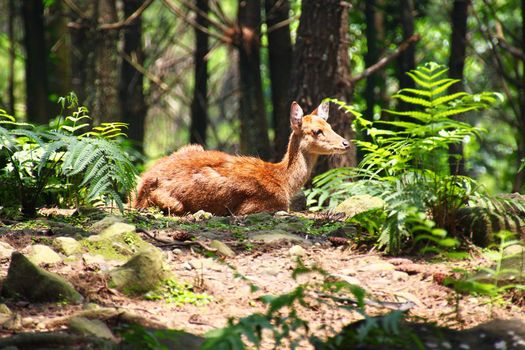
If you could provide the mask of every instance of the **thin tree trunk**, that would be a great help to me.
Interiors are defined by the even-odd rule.
[[[15,16],[16,14],[14,0],[8,0],[8,34],[9,46],[8,69],[8,111],[10,115],[15,116],[15,107],[14,84],[14,74],[15,52],[14,22]]]
[[[95,98],[93,102],[92,111],[93,120],[96,125],[105,122],[117,121],[121,119],[120,112],[120,106],[118,98],[118,82],[119,62],[117,54],[118,34],[118,30],[97,30],[97,44],[95,48],[96,54],[96,74],[95,85],[96,89]],[[118,21],[116,6],[116,0],[98,0],[98,24],[114,23]]]
[[[240,144],[242,153],[247,154],[256,155],[264,159],[268,159],[272,157],[272,152],[269,140],[262,86],[260,66],[260,44],[259,39],[261,19],[261,5],[259,0],[239,0],[238,17],[240,42],[238,44],[239,51],[240,85]]]
[[[415,45],[412,45],[401,53],[398,59],[398,70],[399,88],[414,88],[415,85],[412,79],[405,73],[416,68],[415,59]],[[413,0],[400,0],[400,19],[404,41],[414,34],[414,4]],[[406,110],[410,107],[407,103],[400,102],[398,108],[400,110]]]
[[[456,93],[464,90],[463,81],[463,74],[466,54],[465,49],[467,45],[467,27],[468,9],[470,0],[454,0],[451,16],[452,27],[451,40],[451,45],[449,61],[449,74],[450,78],[459,79],[459,83],[452,85],[449,89],[449,93]],[[456,175],[465,175],[465,164],[463,156],[463,144],[453,144],[449,149],[450,156],[449,160],[450,168],[450,173]]]
[[[269,30],[268,35],[269,68],[271,84],[273,111],[273,127],[275,131],[274,147],[277,157],[285,153],[290,133],[289,116],[290,101],[289,92],[290,80],[292,68],[292,59],[293,52],[289,24],[282,25],[289,19],[290,4],[288,0],[265,0],[266,23]],[[272,27],[277,25],[280,27],[272,30]]]
[[[24,25],[24,41],[26,52],[25,66],[26,74],[26,98],[27,116],[29,121],[38,124],[45,124],[49,121],[48,108],[48,91],[47,72],[46,68],[47,54],[45,43],[43,13],[43,4],[41,0],[24,0],[22,3],[22,9]]]
[[[301,16],[296,41],[291,89],[293,97],[308,114],[326,97],[335,97],[350,102],[353,88],[349,84],[350,70],[348,52],[348,11],[339,0],[327,0],[322,2],[314,0],[303,0]],[[333,107],[330,111],[330,117],[329,121],[335,131],[351,139],[350,117]],[[348,165],[355,165],[355,152],[351,151],[348,155],[340,158],[334,158],[330,161],[322,160],[315,170],[315,174],[325,171],[330,167]]]
[[[208,122],[208,116],[207,111],[208,103],[207,94],[208,71],[206,55],[208,54],[208,34],[200,29],[195,28],[195,34],[196,42],[194,56],[194,71],[195,83],[193,93],[193,97],[191,109],[190,143],[199,143],[206,146],[206,133]],[[208,0],[196,0],[196,7],[203,13],[208,13],[209,9]],[[199,13],[197,13],[196,23],[202,28],[208,29],[208,21]]]
[[[123,60],[121,64],[121,69],[119,89],[119,97],[122,114],[122,120],[129,124],[127,134],[134,143],[137,150],[142,151],[144,138],[145,119],[147,111],[143,88],[143,75],[139,72],[127,61]],[[142,19],[139,17],[131,24],[124,28],[124,43],[123,50],[125,54],[135,60],[139,65],[143,65],[144,61],[144,54],[142,44]],[[143,0],[126,0],[124,3],[124,15],[126,19],[137,10],[142,4]]]
[[[46,19],[47,31],[47,45],[50,49],[49,55],[48,66],[49,92],[55,99],[60,96],[64,96],[71,91],[71,86],[70,39],[67,27],[67,19],[64,13],[64,6],[62,1],[55,1],[48,7]],[[52,103],[50,111],[53,118],[59,111],[59,105],[56,103]]]
[[[519,89],[519,102],[520,100],[518,122],[520,125],[520,132],[518,133],[517,140],[518,147],[517,154],[517,169],[520,167],[522,159],[525,159],[525,94],[522,89]],[[520,193],[525,183],[525,170],[517,171],[513,183],[513,191]],[[521,0],[522,31],[521,36],[522,48],[525,47],[525,0]],[[521,60],[522,69],[521,74],[521,82],[525,87],[525,60]]]

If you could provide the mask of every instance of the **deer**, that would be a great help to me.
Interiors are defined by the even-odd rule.
[[[309,178],[319,156],[343,154],[350,148],[350,142],[336,133],[327,121],[329,114],[329,102],[322,102],[310,115],[305,115],[302,109],[297,102],[293,102],[290,111],[290,123],[292,131],[285,155],[280,162],[275,163],[267,162],[255,157],[232,155],[220,151],[206,150],[200,145],[188,145],[159,160],[148,170],[142,174],[132,204],[133,208],[142,209],[156,206],[169,215],[183,215],[201,210],[220,216],[235,215],[244,215],[261,212],[287,211],[292,198],[304,185]]]

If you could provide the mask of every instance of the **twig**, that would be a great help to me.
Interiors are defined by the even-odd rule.
[[[419,41],[421,38],[419,34],[414,34],[399,45],[397,49],[393,52],[388,55],[383,57],[377,62],[371,66],[367,68],[361,73],[355,76],[351,77],[351,83],[354,84],[359,81],[366,78],[372,74],[373,74],[381,69],[400,55],[404,51],[410,47],[413,44]]]
[[[400,302],[380,301],[369,299],[364,299],[363,301],[365,305],[380,308],[384,308],[392,310],[406,311],[411,309],[418,305],[411,301],[405,302]],[[317,293],[321,297],[328,298],[340,303],[345,303],[358,304],[358,301],[356,299],[340,297],[324,293]]]
[[[114,23],[108,23],[102,24],[98,27],[99,29],[108,30],[119,29],[125,26],[131,25],[136,19],[140,17],[145,10],[152,4],[153,0],[145,0],[141,6],[134,12],[131,15],[125,19]]]
[[[157,237],[151,233],[144,229],[140,228],[139,228],[135,231],[138,232],[143,233],[152,239],[158,242],[163,243],[158,247],[184,246],[183,247],[195,246],[199,246],[206,250],[210,252],[216,252],[217,250],[218,249],[212,248],[203,243],[199,241],[188,241],[180,242],[172,240],[167,240],[160,238]]]
[[[498,36],[496,37],[498,46],[505,50],[517,58],[523,61],[525,61],[525,54],[521,49],[511,45],[502,37]]]

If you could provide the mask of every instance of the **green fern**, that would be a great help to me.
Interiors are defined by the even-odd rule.
[[[480,195],[476,183],[470,178],[449,175],[448,150],[450,145],[460,143],[467,137],[478,137],[483,130],[452,118],[463,113],[489,108],[501,99],[501,94],[487,92],[471,94],[465,92],[446,94],[447,89],[460,81],[444,77],[447,71],[446,67],[433,63],[429,63],[407,73],[416,84],[416,88],[403,89],[391,96],[411,107],[406,111],[384,110],[395,119],[371,122],[356,114],[354,126],[371,137],[372,142],[356,140],[357,145],[365,154],[357,169],[334,169],[315,178],[313,182],[314,188],[307,193],[307,201],[315,211],[326,206],[333,209],[342,201],[352,195],[367,194],[382,198],[385,202],[386,219],[383,223],[378,244],[394,254],[411,242],[417,232],[439,236],[442,228],[454,230],[454,211],[465,206],[470,199]]]

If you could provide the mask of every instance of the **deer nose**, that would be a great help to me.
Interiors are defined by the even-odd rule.
[[[342,146],[346,149],[347,149],[351,146],[350,145],[349,141],[345,140],[342,141]]]

